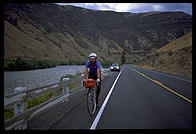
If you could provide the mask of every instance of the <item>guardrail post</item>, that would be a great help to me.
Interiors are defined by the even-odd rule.
[[[17,95],[18,97],[18,101],[15,105],[14,103],[14,116],[16,116],[21,113],[22,113],[26,110],[27,102],[28,98],[27,93],[22,93]],[[24,123],[20,123],[15,129],[26,129],[27,127],[27,121],[25,120],[21,121]],[[13,90],[16,92],[22,92],[26,91],[27,88],[25,87],[18,87]]]
[[[62,90],[62,94],[66,94],[69,93],[69,85],[68,87],[67,85],[63,87]],[[67,78],[63,78],[63,81],[69,81],[71,79]]]
[[[67,86],[63,87],[62,92],[62,94],[66,94],[69,93],[69,88],[70,87]]]
[[[14,116],[17,116],[7,120],[5,120],[5,122],[6,130],[15,129],[26,129],[27,127],[28,120],[33,116],[34,116],[37,111],[38,110],[42,107],[49,103],[50,103],[50,101],[44,105],[40,104],[40,106],[36,106],[35,108],[29,109],[29,111],[25,112],[27,109],[27,102],[29,98],[34,98],[38,96],[43,93],[43,94],[52,90],[60,92],[63,94],[58,96],[65,96],[65,100],[62,101],[68,101],[68,96],[69,96],[71,91],[69,91],[69,85],[77,82],[81,82],[81,85],[83,85],[82,77],[80,77],[75,79],[64,78],[63,81],[62,81],[58,83],[49,85],[42,87],[37,88],[28,90],[27,89],[26,87],[18,87],[14,89],[15,93],[5,96],[4,97],[4,108],[7,109],[13,108],[14,105]],[[83,91],[87,89],[83,87]]]
[[[18,98],[18,102],[15,104],[14,105],[14,116],[15,116],[25,111],[26,104],[27,103],[23,101],[23,97],[26,96],[26,93],[22,94],[18,94],[17,96]],[[26,87],[18,87],[14,89],[15,93],[18,92],[22,92],[26,90]]]

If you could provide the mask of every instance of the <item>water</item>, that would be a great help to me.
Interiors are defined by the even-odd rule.
[[[85,67],[83,64],[83,66],[76,65],[78,66],[59,66],[52,68],[45,69],[41,69],[25,71],[13,71],[15,72],[4,71],[4,94],[8,94],[13,93],[14,89],[17,87],[27,87],[27,89],[30,89],[52,84],[57,83],[59,82],[61,77],[66,74],[70,74],[74,75],[80,72],[81,73],[83,72]]]
[[[66,65],[68,66],[58,66],[53,68],[41,69],[25,71],[13,71],[15,72],[4,71],[4,94],[6,95],[14,92],[14,89],[17,87],[27,87],[27,89],[30,89],[44,86],[52,84],[57,83],[61,80],[59,79],[66,74],[70,74],[74,75],[78,73],[83,73],[85,67],[84,65],[80,65],[70,66]],[[108,69],[102,69],[102,73]]]

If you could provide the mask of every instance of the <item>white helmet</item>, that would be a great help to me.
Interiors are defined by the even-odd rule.
[[[89,56],[89,58],[97,58],[97,54],[93,53],[92,52]]]

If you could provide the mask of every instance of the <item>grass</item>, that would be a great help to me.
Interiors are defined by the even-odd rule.
[[[57,94],[56,95],[54,91],[52,91],[43,95],[32,99],[27,101],[27,109],[29,109],[38,105],[50,99],[54,96],[57,95],[61,95],[59,93]],[[4,113],[4,119],[6,120],[14,116],[14,108],[10,108],[12,109],[5,110]]]
[[[38,105],[44,102],[45,102],[53,97],[61,94],[61,92],[57,93],[53,92],[55,91],[50,91],[50,92],[35,98],[31,99],[27,101],[27,109],[29,109]],[[4,119],[6,120],[14,116],[14,108],[6,110],[4,112]],[[64,78],[71,78],[69,79],[75,78],[81,75],[80,71],[79,73],[78,71],[76,75],[74,75],[68,74],[62,77],[61,76],[61,81]],[[74,83],[69,85],[69,89],[71,90],[75,88],[80,86],[81,84],[81,82],[76,82]]]
[[[27,109],[29,109],[38,105],[44,102],[45,102],[53,97],[61,94],[61,92],[57,93],[53,92],[55,91],[50,91],[50,92],[35,98],[31,99],[27,101]],[[14,108],[6,110],[4,112],[4,119],[6,120],[14,116]],[[71,90],[75,88],[80,86],[81,84],[81,82],[76,82],[74,83],[69,85],[69,89]],[[76,76],[69,75],[67,76],[74,77]]]
[[[6,120],[14,116],[14,108],[6,110],[4,112],[4,120]]]
[[[69,85],[69,89],[71,90],[80,86],[81,84],[81,82],[79,81],[77,82],[76,82],[72,84]]]
[[[38,105],[50,99],[54,96],[55,96],[55,92],[54,91],[50,91],[50,92],[38,97],[32,99],[27,101],[27,109],[29,109]]]

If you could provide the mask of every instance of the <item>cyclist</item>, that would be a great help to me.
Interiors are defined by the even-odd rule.
[[[92,78],[92,79],[96,80],[97,84],[96,97],[96,102],[98,105],[99,96],[100,92],[101,78],[101,64],[97,59],[97,54],[93,53],[92,52],[89,56],[89,60],[86,63],[84,73],[84,78],[83,83],[84,83],[86,79],[87,81],[87,76],[88,74],[88,78]],[[88,69],[89,67],[89,71],[88,73]]]

